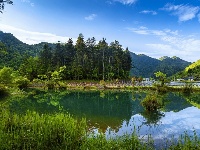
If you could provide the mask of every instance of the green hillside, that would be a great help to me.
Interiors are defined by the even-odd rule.
[[[175,56],[171,58],[166,56],[162,57],[159,59],[152,58],[143,54],[137,55],[133,53],[131,53],[133,67],[131,70],[131,75],[134,76],[150,77],[154,77],[154,73],[158,71],[160,71],[166,74],[168,75],[166,76],[171,76],[185,69],[185,67],[186,67],[191,64],[191,63],[181,59]]]
[[[174,77],[179,78],[186,78],[190,77],[194,79],[195,80],[199,80],[200,78],[200,60],[197,61],[188,66],[182,71],[174,75]]]
[[[37,56],[39,53],[43,48],[46,43],[44,42],[39,44],[31,45],[26,44],[17,39],[17,38],[10,33],[3,33],[1,30],[0,32],[0,50],[1,48],[1,47],[5,47],[4,49],[4,53],[0,53],[0,68],[2,68],[4,66],[8,66],[14,68],[14,69],[18,69],[20,65],[23,61],[25,59],[30,56]],[[54,46],[56,44],[49,44],[50,46]]]

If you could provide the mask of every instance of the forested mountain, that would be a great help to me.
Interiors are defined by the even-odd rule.
[[[154,73],[156,70],[156,69],[160,63],[160,61],[154,58],[152,58],[143,54],[137,55],[136,54],[131,52],[132,63],[133,67],[131,70],[131,75],[136,76],[148,77],[152,77]]]
[[[19,40],[14,36],[10,33],[3,33],[1,30],[0,33],[0,46],[2,50],[3,46],[5,47],[4,49],[4,53],[0,53],[0,68],[4,66],[8,66],[14,68],[14,69],[18,69],[23,60],[27,57],[32,56],[34,57],[38,55],[43,48],[46,43],[44,42],[37,44],[33,45],[29,45],[24,43]],[[55,44],[51,44],[49,43],[47,44],[51,47],[55,47]]]
[[[131,60],[130,53],[128,49],[129,48],[123,49],[119,42],[115,40],[115,41],[108,44],[104,38],[97,43],[94,37],[85,40],[82,34],[79,35],[76,42],[75,42],[70,39],[64,43],[59,43],[54,44],[42,43],[35,45],[27,45],[20,41],[11,34],[1,32],[0,37],[1,35],[0,41],[1,51],[0,56],[1,58],[0,63],[0,67],[7,66],[14,68],[15,70],[19,70],[20,74],[21,74],[31,80],[38,77],[38,75],[45,75],[48,79],[48,75],[55,71],[60,75],[60,74],[64,69],[63,79],[73,79],[77,80],[84,79],[104,80],[121,79],[128,79],[131,67]],[[56,77],[56,72],[54,74]]]
[[[99,75],[103,78],[112,78],[113,76],[118,77],[111,71],[117,72],[119,78],[120,74],[124,76],[127,72],[129,65],[128,58],[124,59],[124,53],[125,51],[117,40],[109,44],[104,39],[100,43],[96,43],[95,38],[83,39],[85,37],[79,37],[75,43],[72,41],[66,41],[66,43],[62,44],[61,43],[53,44],[43,42],[38,44],[33,45],[29,45],[24,43],[20,41],[10,33],[4,33],[0,30],[0,68],[7,66],[11,67],[15,69],[19,69],[22,63],[26,62],[30,56],[35,57],[45,57],[43,52],[45,48],[44,45],[47,44],[50,55],[54,55],[54,58],[52,58],[51,62],[42,62],[45,63],[53,63],[53,68],[51,69],[56,69],[56,66],[68,65],[67,67],[77,64],[85,65],[81,67],[86,67],[85,73],[92,74],[91,69],[93,67],[97,64],[99,64],[102,71],[93,68],[93,75],[96,74],[94,78],[97,78],[97,75]],[[160,71],[165,73],[169,76],[185,69],[190,63],[181,59],[177,57],[163,57],[159,59],[152,58],[143,54],[137,55],[131,52],[132,65],[131,74],[133,76],[154,77],[154,72]],[[62,51],[64,47],[66,51],[68,48],[68,54]],[[111,65],[113,63],[118,63],[115,66]],[[73,64],[68,62],[72,62],[72,59],[74,59]],[[120,67],[126,70],[120,70]],[[104,75],[103,71],[108,73]],[[67,57],[63,58],[64,54]],[[69,47],[71,47],[71,51],[70,52]],[[76,56],[74,53],[76,49]],[[62,61],[55,61],[56,59]],[[93,56],[94,53],[97,56]],[[85,66],[91,66],[89,68]],[[81,69],[78,66],[77,69]],[[104,60],[104,63],[101,61]]]
[[[192,63],[183,60],[175,56],[171,58],[166,56],[162,57],[159,59],[152,58],[148,56],[142,54],[138,55],[131,53],[131,55],[133,67],[131,70],[131,75],[135,76],[150,77],[154,77],[154,73],[158,71],[160,71],[166,74],[168,75],[166,76],[170,76],[185,69],[185,67],[186,67]]]
[[[195,80],[199,80],[200,78],[200,73],[199,75],[200,69],[200,60],[197,61],[186,67],[183,71],[179,72],[172,77],[179,78],[183,78],[187,79],[189,77],[194,79]]]

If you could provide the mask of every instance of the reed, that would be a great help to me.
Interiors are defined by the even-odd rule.
[[[2,118],[0,121],[0,149],[4,149],[8,150],[12,149],[19,150],[32,149],[36,150],[45,149],[51,149],[55,150],[59,149],[74,149],[72,150],[81,149],[110,149],[146,149],[148,148],[146,144],[141,143],[137,136],[133,135],[130,137],[121,137],[113,139],[106,139],[105,135],[102,134],[98,135],[93,135],[90,133],[88,131],[85,119],[79,120],[74,119],[68,114],[61,114],[63,113],[55,114],[43,114],[41,115],[35,112],[28,111],[25,115],[12,114],[4,109],[0,114],[0,118]]]
[[[0,149],[78,149],[84,140],[86,133],[86,122],[84,118],[79,122],[71,117],[69,114],[58,114],[50,115],[44,114],[46,115],[40,115],[35,112],[27,112],[26,115],[20,115],[7,113],[3,112],[5,113],[1,113],[0,130]]]

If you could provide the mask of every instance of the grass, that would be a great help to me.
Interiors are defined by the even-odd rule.
[[[3,108],[0,115],[1,118],[0,123],[0,149],[13,150],[11,149],[20,150],[42,150],[40,149],[58,150],[67,149],[72,150],[92,150],[96,149],[101,150],[142,150],[155,149],[152,140],[147,141],[147,143],[142,143],[135,134],[130,136],[126,135],[121,137],[107,139],[103,133],[96,135],[88,132],[85,118],[79,121],[74,119],[68,114],[66,114],[40,115],[38,113],[29,111],[24,115],[11,114]],[[180,137],[178,141],[172,141],[167,149],[178,150],[200,149],[200,140],[194,131],[194,136],[190,136],[186,134]]]
[[[172,143],[169,148],[169,149],[174,150],[200,150],[200,139],[197,135],[195,131],[194,130],[194,134],[193,136],[189,136],[186,132],[184,135],[180,136],[179,140],[176,142],[172,142]]]
[[[34,112],[29,112],[25,115],[21,115],[6,113],[5,114],[5,110],[1,115],[0,128],[0,149],[78,149],[85,138],[86,132],[86,123],[85,118],[79,122],[71,117],[69,114],[65,115],[65,114],[44,115],[40,115]]]
[[[146,149],[148,148],[146,144],[142,144],[134,134],[130,137],[123,137],[115,139],[106,139],[103,134],[97,135],[93,135],[92,133],[89,137],[85,118],[79,121],[74,119],[68,114],[60,114],[62,113],[51,115],[46,114],[42,115],[37,114],[39,113],[29,111],[24,115],[19,115],[10,113],[3,108],[0,116],[1,120],[0,121],[0,149],[4,149],[9,150],[13,149],[18,150],[32,149],[36,150],[45,149],[51,149],[55,150],[59,149],[84,149],[82,150],[89,149],[103,149],[101,150],[110,149]]]

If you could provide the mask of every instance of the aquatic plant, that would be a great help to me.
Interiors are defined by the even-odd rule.
[[[141,103],[142,105],[145,109],[145,110],[149,111],[153,111],[157,110],[162,107],[162,102],[160,98],[155,94],[148,94]]]
[[[200,148],[200,139],[197,135],[195,131],[194,130],[194,134],[193,135],[189,135],[187,132],[179,137],[178,141],[171,141],[171,144],[168,149],[175,150],[199,150]]]

